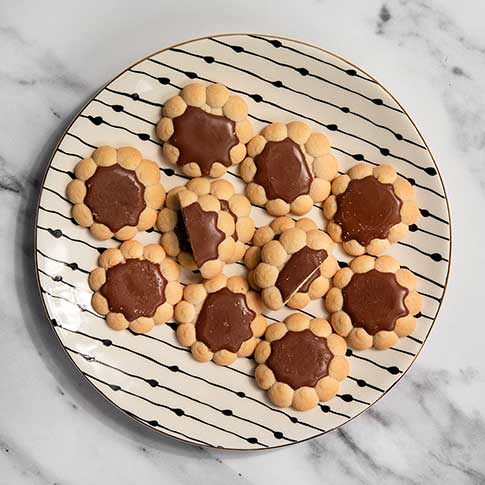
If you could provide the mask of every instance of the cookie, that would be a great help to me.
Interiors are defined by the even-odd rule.
[[[328,291],[325,301],[326,308],[331,314],[330,321],[335,331],[340,335],[347,338],[349,345],[358,350],[374,347],[378,349],[386,349],[394,345],[400,337],[408,336],[414,331],[416,324],[414,315],[422,310],[421,296],[416,292],[416,278],[409,270],[401,268],[398,262],[390,256],[375,257],[364,255],[353,259],[348,267],[338,270],[333,279],[333,287]]]
[[[375,167],[362,163],[351,168],[347,173],[336,178],[332,184],[332,195],[327,198],[323,207],[324,216],[329,220],[327,227],[327,233],[337,242],[342,242],[343,249],[350,255],[357,256],[366,253],[376,256],[381,254],[392,244],[402,239],[407,235],[409,226],[416,223],[419,218],[419,210],[414,199],[414,189],[408,181],[398,176],[393,166],[385,165]]]
[[[307,214],[316,202],[321,202],[326,199],[330,192],[331,186],[330,182],[337,176],[338,161],[330,154],[330,142],[322,133],[312,132],[308,125],[299,121],[294,121],[287,124],[281,123],[273,123],[265,127],[260,134],[251,139],[248,145],[248,156],[241,165],[240,170],[241,177],[247,183],[246,192],[249,199],[253,204],[264,206],[269,213],[274,216],[286,215],[290,212],[297,215]]]
[[[254,222],[250,216],[251,210],[251,204],[244,195],[235,193],[233,185],[229,181],[221,179],[213,180],[206,178],[193,178],[184,186],[201,198],[218,199],[220,206],[220,210],[229,214],[234,221],[234,229],[230,235],[235,241],[233,253],[224,261],[228,263],[239,261],[244,257],[247,248],[247,244],[253,236],[255,229]],[[158,216],[157,225],[162,234],[161,244],[169,255],[177,258],[183,266],[194,270],[197,266],[192,255],[189,239],[185,229],[177,195],[183,187],[174,188],[167,195],[166,207],[161,210]]]
[[[337,260],[330,254],[335,245],[327,234],[317,228],[316,224],[312,219],[306,218],[295,221],[287,216],[281,216],[273,221],[270,225],[257,229],[253,238],[253,246],[247,251],[244,261],[250,272],[248,277],[254,287],[262,290],[262,297],[266,306],[274,311],[286,304],[292,308],[300,309],[307,305],[311,300],[323,297],[330,286],[330,279],[338,269]]]
[[[190,177],[208,176],[216,178],[225,174],[229,166],[239,164],[246,156],[246,144],[252,136],[252,126],[248,119],[248,109],[246,103],[239,97],[231,94],[227,88],[220,84],[205,85],[198,83],[186,85],[179,94],[169,99],[164,105],[162,112],[163,116],[157,126],[157,135],[163,142],[163,155],[167,161],[180,167],[184,174]]]
[[[190,347],[192,354],[197,361],[206,362],[211,360],[220,365],[228,365],[234,362],[237,358],[250,356],[253,352],[260,336],[264,333],[266,326],[266,320],[261,313],[263,308],[259,295],[249,289],[248,283],[244,278],[237,276],[227,277],[220,273],[216,278],[207,280],[202,284],[189,284],[184,289],[183,298],[175,308],[175,318],[179,325],[176,332],[177,338],[182,345]]]
[[[167,257],[162,247],[156,244],[151,244],[144,246],[136,240],[130,240],[121,244],[119,248],[108,248],[99,256],[98,265],[89,275],[89,284],[94,293],[92,299],[92,306],[97,313],[106,316],[107,323],[112,329],[119,330],[128,328],[137,333],[145,333],[152,329],[155,324],[163,324],[173,317],[173,308],[182,298],[183,288],[179,281],[179,267],[175,261]]]
[[[95,239],[104,240],[114,237],[120,240],[132,239],[138,231],[143,231],[154,226],[159,208],[163,205],[166,193],[160,182],[160,170],[155,162],[143,159],[141,153],[133,147],[122,147],[118,149],[108,146],[101,146],[94,151],[91,157],[79,161],[74,170],[75,178],[67,185],[66,194],[72,205],[72,216],[80,226],[88,228]]]
[[[312,319],[300,313],[294,313],[286,318],[284,323],[274,323],[267,328],[264,339],[256,347],[254,356],[258,365],[255,371],[255,379],[260,388],[267,390],[270,401],[278,407],[292,407],[299,411],[311,410],[321,401],[328,401],[336,396],[341,382],[346,378],[349,372],[349,364],[345,356],[347,347],[344,339],[332,332],[332,328],[326,320],[319,318]]]

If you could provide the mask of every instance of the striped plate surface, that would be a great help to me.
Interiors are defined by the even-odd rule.
[[[84,376],[109,400],[128,415],[167,435],[195,444],[231,449],[261,449],[286,445],[312,438],[342,425],[372,405],[399,380],[418,354],[432,326],[442,299],[449,269],[450,239],[449,213],[443,185],[434,162],[423,139],[402,107],[377,81],[355,66],[326,51],[292,40],[264,36],[239,34],[194,40],[164,50],[138,63],[115,78],[90,101],[67,130],[53,156],[44,181],[38,210],[36,256],[40,289],[48,316],[63,347]],[[155,136],[155,125],[160,118],[162,103],[191,80],[222,82],[245,99],[256,131],[270,121],[302,120],[329,136],[342,172],[361,160],[371,164],[390,163],[414,185],[422,216],[405,241],[388,251],[416,274],[425,303],[415,333],[385,352],[369,351],[350,353],[351,373],[337,397],[309,412],[302,413],[274,408],[254,383],[254,361],[243,358],[230,367],[196,363],[175,338],[173,324],[159,326],[147,335],[113,331],[92,311],[87,276],[104,247],[116,246],[116,241],[99,242],[90,237],[89,232],[73,223],[70,216],[70,205],[65,198],[65,189],[77,161],[89,155],[99,145],[135,145],[149,158],[160,162],[163,182],[167,189],[184,183],[185,179],[162,160],[160,144]],[[324,315],[322,301],[315,301],[305,309],[310,315]],[[254,206],[253,215],[259,227],[270,220],[264,211]],[[144,242],[158,242],[160,235],[153,230],[137,235]],[[241,192],[244,188],[234,167],[226,176]],[[311,214],[321,227],[324,223],[321,208],[314,208]],[[271,321],[284,317],[288,310],[266,313]],[[228,268],[229,273],[242,273],[242,265],[235,264]],[[340,262],[349,260],[340,250],[337,255]],[[185,282],[195,278],[184,273]]]

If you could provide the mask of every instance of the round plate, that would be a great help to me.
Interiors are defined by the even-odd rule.
[[[128,415],[162,433],[198,445],[240,450],[272,448],[303,441],[341,426],[371,406],[401,378],[419,353],[436,317],[446,285],[450,251],[450,224],[446,196],[437,168],[423,138],[399,103],[372,76],[330,52],[294,40],[258,35],[233,34],[192,40],[166,49],[130,67],[101,90],[78,115],[60,141],[46,174],[39,203],[36,232],[37,277],[47,313],[62,346],[85,377],[110,401]],[[158,326],[146,335],[112,331],[92,309],[87,277],[104,248],[118,245],[117,241],[95,241],[86,229],[73,224],[65,191],[76,163],[101,145],[134,145],[147,158],[159,161],[166,190],[187,180],[163,161],[155,126],[161,116],[162,103],[190,81],[221,82],[246,100],[256,133],[269,121],[303,120],[329,137],[342,172],[361,160],[373,165],[390,163],[414,185],[422,216],[405,241],[395,245],[388,251],[417,276],[424,303],[414,334],[387,351],[349,351],[351,372],[336,398],[305,413],[274,408],[253,380],[254,360],[240,359],[230,367],[198,363],[176,341],[173,324]],[[314,301],[304,311],[314,315],[325,315],[322,301]],[[245,189],[234,166],[226,176],[241,192]],[[252,208],[257,227],[271,220],[262,209]],[[142,242],[158,242],[160,235],[154,230],[136,236]],[[322,209],[315,207],[310,215],[323,227]],[[290,310],[266,313],[271,321],[283,318]],[[228,273],[241,273],[242,265],[228,266]],[[336,252],[340,261],[350,260],[340,251]]]

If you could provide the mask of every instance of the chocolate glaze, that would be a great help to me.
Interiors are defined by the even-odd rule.
[[[225,239],[225,235],[217,226],[218,213],[211,211],[205,212],[197,201],[182,209],[183,219],[196,265],[200,267],[207,261],[218,258],[218,245]]]
[[[174,232],[178,239],[180,249],[185,252],[192,253],[192,249],[191,248],[189,239],[184,222],[182,212],[180,208],[177,212],[177,220],[176,224],[174,228]]]
[[[256,183],[264,187],[266,195],[269,200],[280,198],[289,203],[296,199],[298,196],[309,193],[313,178],[309,169],[303,153],[299,146],[289,138],[279,142],[267,142],[261,154],[257,155],[254,160],[257,168],[257,171],[254,179]]]
[[[342,241],[356,240],[365,247],[375,238],[383,239],[388,236],[390,228],[401,221],[400,212],[402,202],[395,194],[392,184],[382,184],[373,176],[369,176],[362,179],[355,179],[351,180],[346,191],[337,196],[337,211],[333,220],[342,227]]]
[[[318,380],[328,375],[328,366],[333,356],[332,352],[327,348],[326,339],[316,336],[308,329],[299,332],[288,331],[284,337],[271,343],[271,353],[265,364],[273,371],[277,381],[285,383],[295,390],[303,386],[313,387],[317,384]]]
[[[188,106],[183,114],[173,119],[174,127],[174,132],[169,142],[178,148],[180,152],[177,164],[181,166],[193,162],[198,164],[203,175],[209,175],[212,164],[217,161],[227,167],[231,165],[229,150],[239,143],[235,131],[235,122],[225,117],[207,113],[199,108]]]
[[[317,269],[298,289],[298,292],[303,292],[301,293],[308,292],[308,291],[312,282],[316,280],[320,275],[321,277],[321,273],[320,269]]]
[[[280,272],[275,285],[279,289],[284,303],[307,281],[305,280],[314,273],[327,257],[327,252],[324,250],[314,250],[305,245],[302,249],[292,255]]]
[[[223,288],[214,293],[208,295],[199,314],[196,324],[196,332],[197,340],[205,343],[212,352],[224,349],[234,352],[238,351],[242,343],[252,337],[251,324],[256,315],[247,305],[245,294],[234,293],[227,288]]]
[[[237,217],[230,209],[228,201],[224,200],[220,200],[221,210],[222,210],[229,213],[233,219],[235,224],[237,223]],[[233,236],[236,232],[236,228],[235,228],[233,233],[232,234]]]
[[[122,313],[129,322],[139,317],[152,317],[155,313],[157,307],[165,302],[165,289],[167,281],[161,274],[159,266],[147,260],[131,259],[127,259],[125,263],[122,263],[108,269],[106,273],[106,282],[101,288],[101,293],[106,297],[110,311],[117,313]]]
[[[117,164],[107,167],[98,167],[93,175],[86,182],[87,193],[84,202],[91,210],[95,222],[104,224],[109,227],[111,231],[116,232],[124,226],[137,226],[141,212],[147,207],[144,198],[145,187],[137,178],[135,172],[124,168]]]
[[[381,330],[393,330],[397,319],[405,316],[409,313],[404,304],[404,300],[408,293],[408,289],[401,286],[397,281],[394,273],[384,273],[374,269],[366,273],[354,274],[349,284],[343,288],[343,309],[350,317],[354,326],[364,328],[370,335],[374,335]]]

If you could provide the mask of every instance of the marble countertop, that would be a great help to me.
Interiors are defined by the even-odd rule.
[[[306,1],[156,1],[29,2],[21,0],[0,5],[0,219],[1,277],[0,306],[0,484],[127,484],[153,481],[165,483],[321,483],[485,483],[485,417],[482,399],[485,395],[485,364],[481,347],[485,332],[482,304],[485,287],[483,282],[485,226],[485,32],[483,28],[485,5],[471,1],[430,0]],[[343,56],[375,75],[400,101],[420,128],[439,164],[450,201],[453,227],[452,269],[447,292],[438,320],[419,359],[401,382],[365,414],[334,433],[290,448],[261,453],[227,453],[187,446],[162,437],[125,418],[82,380],[55,340],[37,296],[33,270],[32,225],[39,181],[54,145],[76,111],[107,81],[132,62],[171,43],[216,32],[260,32],[287,36],[317,44]]]

